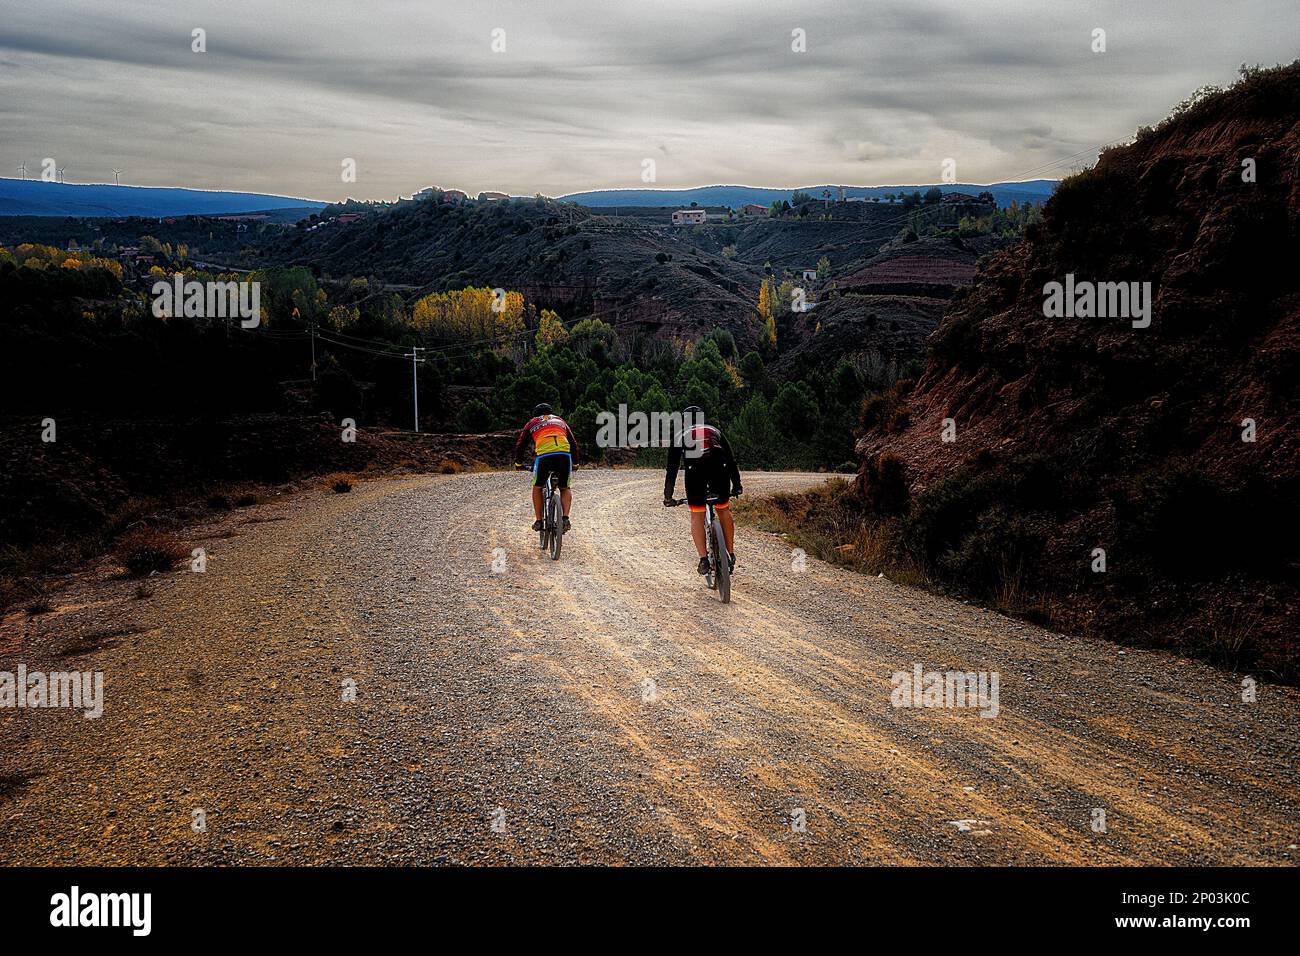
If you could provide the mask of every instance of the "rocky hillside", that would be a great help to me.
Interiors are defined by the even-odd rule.
[[[1010,594],[1048,609],[1053,619],[1119,640],[1171,645],[1280,674],[1295,675],[1300,561],[1300,270],[1300,63],[1272,70],[1248,71],[1239,84],[1184,104],[1157,128],[1140,130],[1134,144],[1105,151],[1094,168],[1065,180],[1023,242],[982,262],[973,287],[957,296],[931,339],[927,368],[912,388],[898,390],[873,411],[858,449],[863,463],[857,487],[876,512],[896,515],[911,551],[932,575],[978,592]],[[1149,326],[1141,315],[1050,317],[1044,311],[1051,283],[1151,283]]]
[[[568,315],[598,315],[604,318],[643,317],[663,328],[689,335],[705,334],[717,325],[730,330],[741,343],[757,342],[755,311],[762,270],[689,243],[690,227],[649,227],[550,200],[520,199],[497,202],[412,201],[345,223],[334,221],[310,231],[306,225],[263,249],[263,262],[309,265],[330,276],[372,275],[425,292],[473,286],[502,287],[519,290],[541,307],[553,307]]]

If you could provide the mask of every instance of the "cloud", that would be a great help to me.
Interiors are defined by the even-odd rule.
[[[0,29],[0,113],[12,162],[55,154],[77,179],[104,180],[116,165],[134,183],[266,190],[324,198],[396,196],[431,183],[526,193],[640,185],[641,159],[655,157],[660,187],[682,187],[728,179],[766,185],[932,181],[943,158],[956,158],[964,180],[1060,175],[1083,154],[1157,120],[1196,86],[1229,83],[1239,62],[1290,60],[1300,12],[1291,0],[1243,0],[1228,12],[1208,0],[1046,5],[1028,0],[889,0],[868,4],[716,0],[706,7],[680,0],[641,4],[570,0],[435,5],[422,0],[288,2],[175,0],[167,4],[119,0],[110,9],[89,0],[49,0],[8,10]],[[338,171],[343,157],[358,159],[358,183],[342,183]],[[207,53],[192,53],[189,35],[196,26],[207,31]],[[1108,52],[1091,52],[1092,28],[1107,29]],[[792,29],[807,34],[806,53],[791,50]],[[492,52],[495,28],[505,29],[506,52]]]

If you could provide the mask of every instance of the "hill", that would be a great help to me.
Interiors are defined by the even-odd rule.
[[[783,188],[757,187],[738,185],[716,185],[686,189],[612,189],[574,193],[559,198],[593,208],[628,206],[654,207],[699,205],[739,208],[747,204],[771,205],[774,201],[789,200],[795,191],[805,192],[815,198],[821,198],[826,190],[835,198],[840,187],[829,185]],[[846,198],[884,199],[885,195],[916,191],[923,192],[935,185],[944,193],[961,193],[975,195],[984,191],[992,192],[999,206],[1008,206],[1013,200],[1021,204],[1047,201],[1059,181],[1041,179],[984,185],[955,183],[884,186],[860,186],[844,187]]]
[[[591,315],[614,322],[643,322],[659,330],[698,334],[719,326],[730,330],[741,343],[752,344],[757,335],[753,312],[762,278],[760,268],[690,244],[692,232],[709,228],[642,224],[639,219],[601,216],[572,204],[530,198],[487,202],[404,201],[347,223],[327,220],[322,228],[300,228],[264,247],[263,260],[279,264],[309,266],[332,278],[366,274],[422,291],[441,291],[472,286],[502,287],[519,290],[540,307],[560,309],[566,316]]]
[[[277,221],[292,221],[305,217],[327,204],[313,200],[265,194],[175,188],[55,183],[32,179],[0,178],[0,216],[112,217],[171,217],[189,215],[212,215],[275,211]]]
[[[1300,617],[1300,451],[1297,373],[1300,368],[1300,229],[1300,67],[1247,71],[1238,85],[1183,104],[1159,127],[1140,131],[1134,144],[1105,151],[1094,168],[1065,179],[1024,241],[982,262],[970,292],[957,297],[932,340],[921,379],[872,407],[861,442],[857,494],[928,575],[1002,605],[1125,642],[1163,645],[1295,678]],[[1151,317],[1049,318],[1050,282],[1151,283]]]

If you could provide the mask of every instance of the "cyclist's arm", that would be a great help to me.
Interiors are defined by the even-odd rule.
[[[566,422],[565,424],[566,436],[570,446],[571,459],[574,466],[578,465],[580,456],[579,451],[579,447],[575,436],[571,428]]]
[[[742,488],[742,486],[737,462],[730,445],[725,436],[719,431],[719,436],[722,449],[726,457],[726,465],[734,494],[739,494]]]
[[[668,456],[667,470],[664,488],[664,499],[672,499],[682,456],[682,448],[680,443],[676,443],[670,448]]]
[[[523,460],[523,455],[525,444],[529,434],[527,423],[521,431],[517,440],[514,452],[514,463],[521,464]]]

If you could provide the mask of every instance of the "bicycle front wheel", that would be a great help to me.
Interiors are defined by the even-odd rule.
[[[723,603],[730,603],[730,573],[728,557],[728,552],[725,545],[725,538],[720,520],[715,519],[711,530],[714,541],[712,550],[716,557],[716,572],[718,592]]]

